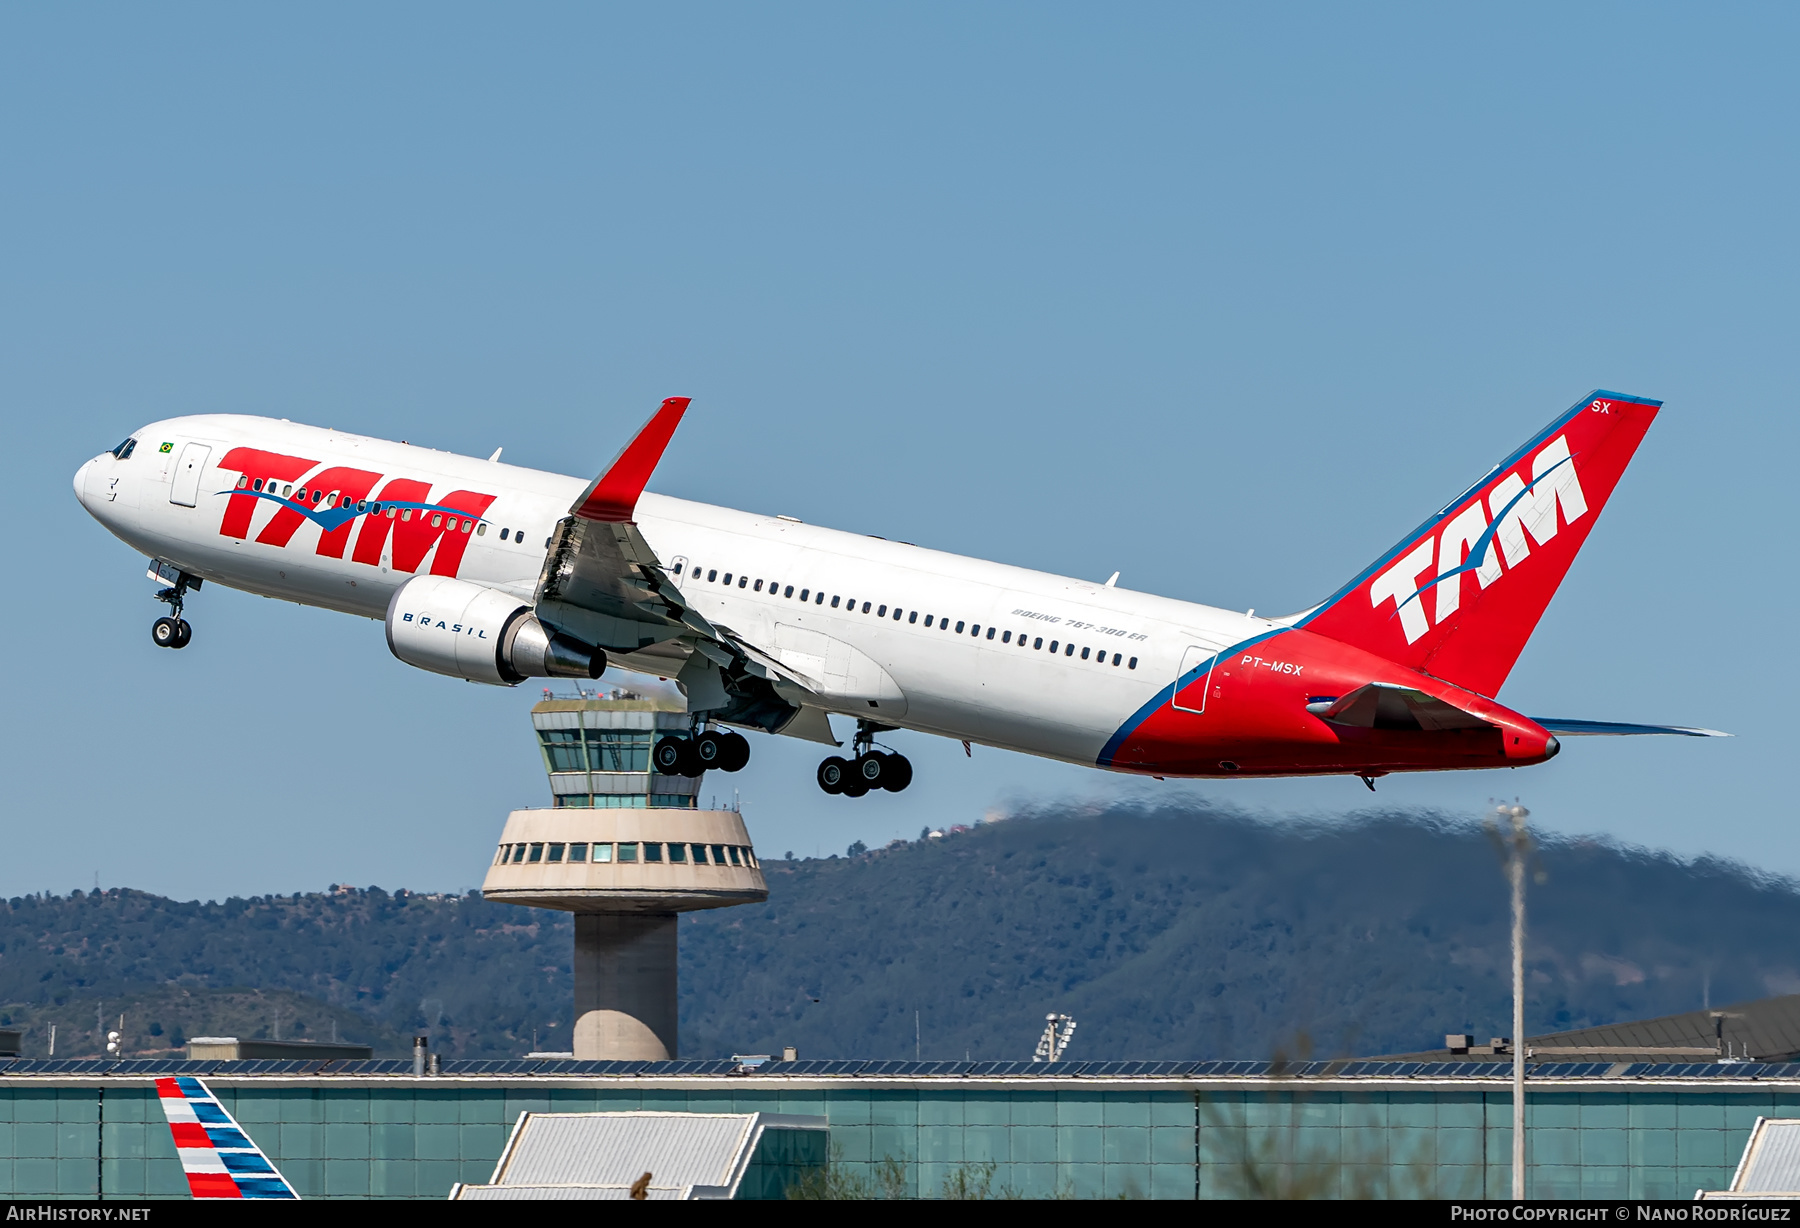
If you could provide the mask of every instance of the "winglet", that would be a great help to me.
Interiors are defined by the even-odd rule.
[[[690,402],[687,397],[672,397],[665,400],[655,414],[575,503],[571,510],[574,515],[586,520],[610,523],[629,523],[632,519],[636,504]]]

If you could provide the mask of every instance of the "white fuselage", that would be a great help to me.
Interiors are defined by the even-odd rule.
[[[645,493],[635,521],[688,602],[708,619],[824,685],[827,710],[926,732],[1091,765],[1120,727],[1169,688],[1191,646],[1216,651],[1277,628],[1270,620],[794,521]],[[122,541],[211,583],[381,620],[397,587],[448,556],[441,534],[420,557],[396,566],[400,520],[361,543],[378,518],[358,518],[333,554],[319,552],[325,529],[303,519],[283,544],[263,540],[282,507],[273,498],[235,500],[250,516],[241,537],[222,528],[250,451],[288,461],[283,488],[311,493],[309,478],[336,486],[345,472],[376,476],[366,501],[376,503],[389,480],[409,481],[415,503],[442,503],[458,491],[492,498],[466,525],[461,560],[436,570],[533,601],[550,534],[588,484],[586,480],[331,430],[251,416],[209,415],[164,420],[142,428],[128,460],[104,452],[80,468],[74,486],[83,505]],[[669,674],[668,657],[614,657],[621,666]]]

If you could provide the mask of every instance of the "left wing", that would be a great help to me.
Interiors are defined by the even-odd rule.
[[[698,710],[726,713],[716,718],[776,731],[797,723],[799,710],[768,688],[777,680],[809,697],[820,685],[728,629],[713,624],[684,601],[676,578],[665,569],[633,520],[637,503],[690,402],[688,398],[670,397],[575,502],[568,517],[558,522],[535,595],[537,618],[557,630],[614,655],[627,655],[673,641],[669,651],[690,661],[678,671],[685,686],[692,679],[691,699]],[[701,680],[715,666],[722,674],[717,685]]]
[[[690,402],[688,398],[669,398],[573,505],[570,515],[558,524],[539,581],[536,606],[538,618],[571,636],[614,653],[627,654],[690,631],[714,638],[713,629],[686,607],[672,578],[665,571],[632,519],[640,495]]]
[[[190,1077],[156,1079],[156,1089],[194,1199],[298,1199],[297,1193],[199,1079]]]

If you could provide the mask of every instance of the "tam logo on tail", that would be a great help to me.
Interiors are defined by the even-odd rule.
[[[1473,573],[1481,589],[1486,588],[1502,576],[1501,555],[1508,571],[1515,568],[1531,554],[1527,539],[1541,546],[1555,537],[1560,523],[1570,526],[1588,512],[1574,460],[1564,437],[1559,436],[1532,458],[1530,483],[1510,472],[1490,489],[1485,501],[1478,496],[1433,538],[1428,538],[1370,584],[1370,600],[1376,610],[1392,601],[1408,645],[1422,638],[1432,625],[1454,615],[1461,603],[1462,576]],[[1428,622],[1423,597],[1435,588],[1432,619]],[[1435,573],[1435,579],[1416,589],[1414,585],[1422,573]]]
[[[1496,695],[1657,413],[1661,402],[1598,392],[1571,408],[1328,600],[1295,624],[1488,696]]]

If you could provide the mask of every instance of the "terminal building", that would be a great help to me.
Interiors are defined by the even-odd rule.
[[[898,1163],[903,1196],[938,1197],[948,1183],[990,1180],[992,1191],[1036,1198],[1401,1197],[1508,1198],[1511,1106],[1508,1071],[1490,1062],[1304,1064],[1271,1071],[1266,1063],[955,1063],[780,1061],[581,1062],[567,1059],[442,1063],[440,1075],[415,1076],[413,1062],[78,1062],[22,1059],[0,1064],[0,1198],[186,1198],[186,1186],[151,1080],[173,1074],[199,1075],[304,1198],[447,1199],[456,1185],[489,1186],[520,1114],[644,1111],[824,1118],[837,1170],[874,1187],[885,1159]],[[1800,1064],[1540,1063],[1529,1080],[1527,1196],[1534,1198],[1692,1198],[1697,1190],[1725,1190],[1758,1117],[1800,1117]]]

